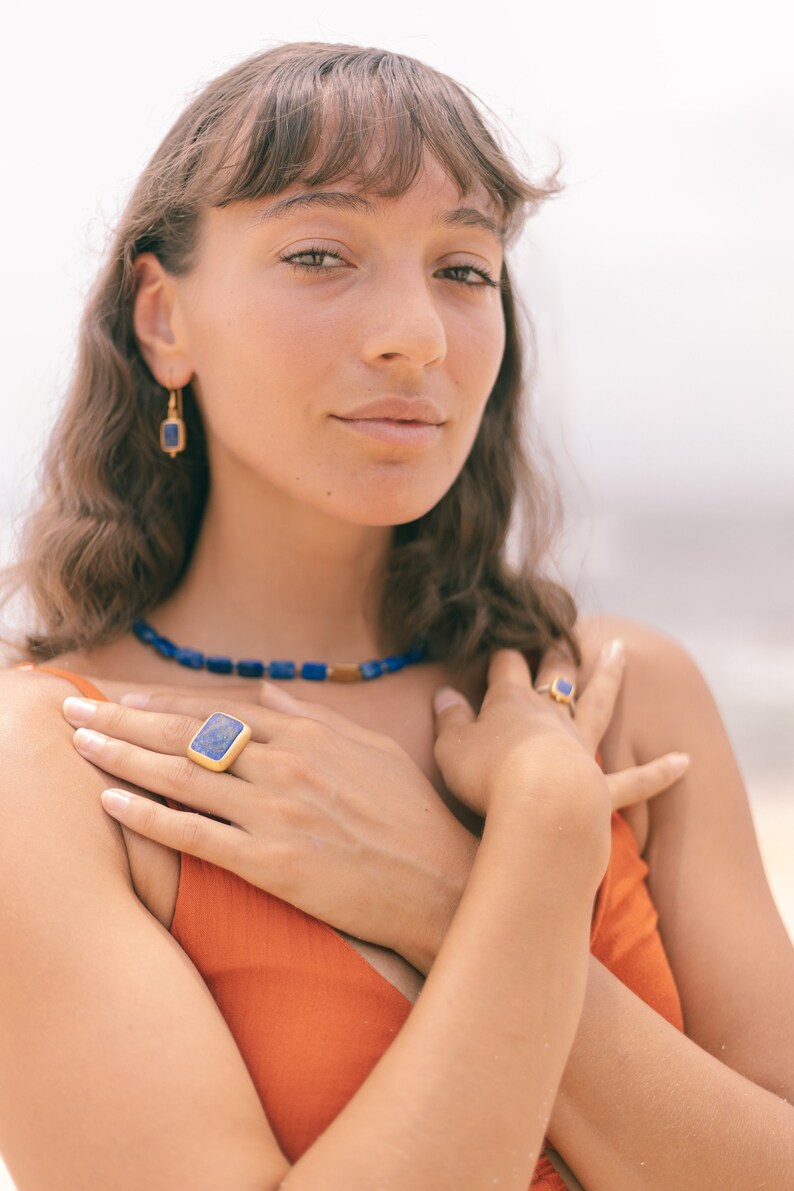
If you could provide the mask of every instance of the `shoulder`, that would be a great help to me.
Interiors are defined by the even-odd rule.
[[[714,702],[703,675],[685,647],[675,639],[641,623],[620,616],[599,614],[580,618],[575,627],[583,658],[576,677],[579,690],[585,689],[602,648],[616,637],[622,640],[625,653],[624,675],[612,717],[599,749],[606,772],[615,772],[651,761],[668,752],[687,752],[701,765],[713,763],[715,755],[720,755],[723,766],[732,762],[729,745]],[[688,819],[684,800],[698,797],[704,809],[717,794],[714,785],[679,781],[672,788],[648,800],[623,808],[620,812],[634,833],[640,853],[651,864],[659,820],[668,815],[672,805],[677,808],[675,823],[680,831]]]
[[[717,712],[705,678],[688,650],[674,638],[641,623],[622,616],[600,614],[582,617],[577,621],[576,632],[582,651],[582,664],[579,670],[578,683],[580,690],[586,685],[602,648],[613,639],[621,638],[625,652],[625,670],[616,716],[635,763],[643,763],[667,751],[681,751],[685,745],[675,737],[683,725],[688,725],[687,737],[691,735],[692,717],[705,717],[710,721]]]
[[[575,632],[581,646],[583,657],[582,673],[585,679],[592,668],[602,647],[615,638],[620,638],[625,645],[628,669],[635,677],[647,676],[649,668],[668,667],[683,664],[694,665],[691,657],[683,645],[674,638],[642,623],[620,615],[602,614],[592,614],[579,617],[576,623]]]
[[[47,849],[60,850],[69,838],[78,846],[95,844],[104,858],[121,875],[130,876],[121,826],[103,811],[99,796],[106,783],[100,770],[78,755],[72,745],[73,730],[61,714],[64,697],[77,692],[68,681],[43,672],[6,668],[0,670],[0,747],[3,759],[3,795],[0,799],[0,835],[4,868],[8,876],[18,863],[24,868],[29,860],[42,865],[51,862]]]

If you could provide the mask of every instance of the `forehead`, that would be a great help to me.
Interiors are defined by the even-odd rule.
[[[299,180],[257,203],[257,224],[274,219],[281,219],[311,211],[331,209],[373,217],[384,217],[395,205],[425,206],[435,222],[450,225],[465,225],[478,227],[501,241],[503,237],[503,214],[483,186],[476,183],[463,190],[433,158],[427,158],[409,186],[399,193],[384,195],[374,188],[362,186],[359,175],[349,175],[314,187]]]

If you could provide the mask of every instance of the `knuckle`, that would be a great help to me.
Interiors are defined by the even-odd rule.
[[[200,774],[200,767],[193,762],[183,757],[174,757],[167,761],[165,775],[169,788],[180,791],[192,788]]]
[[[127,718],[127,710],[122,706],[114,704],[108,704],[105,711],[104,718],[104,730],[107,735],[115,737],[122,736],[124,732],[125,722]]]
[[[305,785],[310,783],[314,780],[315,772],[315,768],[312,762],[307,756],[297,753],[293,753],[289,755],[289,773],[292,780]]]
[[[200,847],[206,838],[206,821],[199,813],[189,812],[181,812],[180,833],[183,841],[187,846],[186,850],[191,851]]]
[[[144,834],[153,834],[156,830],[157,824],[160,817],[160,807],[158,803],[150,798],[145,798],[141,800],[139,812],[139,822]]]
[[[127,742],[110,736],[109,744],[105,745],[107,759],[112,762],[115,770],[122,771],[126,774],[139,767],[136,763],[136,749]]]
[[[186,716],[169,716],[164,719],[161,729],[163,744],[169,748],[185,748],[187,743],[195,734],[198,728],[197,722]]]
[[[292,726],[292,731],[297,739],[315,746],[329,743],[335,734],[334,730],[327,724],[315,718],[301,716],[294,719]]]
[[[267,756],[272,768],[275,777],[280,787],[293,785],[297,783],[308,784],[313,778],[315,770],[314,764],[306,754],[290,749],[275,749],[269,746],[267,752]]]

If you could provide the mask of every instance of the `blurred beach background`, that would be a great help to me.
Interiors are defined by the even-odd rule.
[[[741,763],[769,883],[789,932],[794,937],[794,350],[792,307],[794,267],[794,83],[780,5],[771,0],[740,4],[701,0],[638,5],[622,0],[526,3],[466,25],[459,6],[405,0],[394,13],[347,0],[275,12],[243,0],[228,0],[220,14],[145,0],[123,17],[91,0],[48,12],[45,37],[38,10],[15,7],[3,48],[4,158],[13,175],[0,197],[5,229],[3,286],[0,292],[5,432],[0,440],[0,559],[11,557],[13,529],[33,489],[39,452],[70,375],[79,313],[115,219],[135,178],[193,89],[245,55],[278,41],[311,40],[379,45],[424,59],[471,87],[511,132],[514,147],[541,177],[563,153],[565,192],[543,209],[513,253],[512,278],[535,324],[537,343],[532,394],[536,423],[560,475],[567,516],[558,565],[584,611],[620,612],[676,638],[692,653],[709,682]]]

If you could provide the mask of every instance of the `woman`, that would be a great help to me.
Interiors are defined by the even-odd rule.
[[[784,1186],[794,1180],[793,955],[764,879],[742,784],[712,701],[693,663],[671,642],[622,620],[577,621],[572,599],[542,576],[544,504],[519,449],[520,346],[504,253],[526,214],[558,188],[529,184],[508,161],[462,88],[416,61],[380,51],[312,44],[280,47],[242,63],[199,94],[168,135],[136,188],[84,319],[75,382],[49,453],[42,504],[31,522],[20,573],[38,613],[22,666],[3,673],[3,742],[9,779],[3,805],[2,1041],[6,1058],[0,1147],[20,1188],[338,1188],[621,1188]],[[504,560],[510,517],[522,497],[529,543],[517,569]],[[231,732],[214,753],[198,730],[216,712]],[[295,680],[283,658],[312,664]]]

